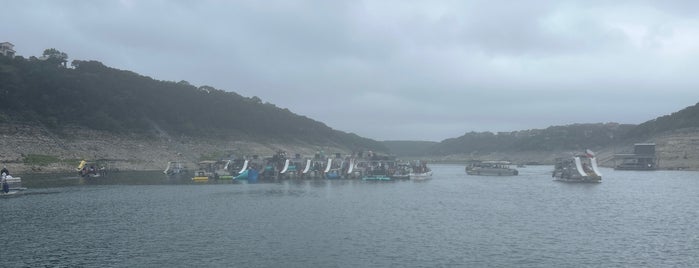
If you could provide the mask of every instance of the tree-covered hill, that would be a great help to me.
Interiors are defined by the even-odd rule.
[[[457,138],[449,139],[443,141],[433,149],[433,153],[441,155],[446,154],[484,152],[506,152],[539,151],[580,150],[588,148],[597,148],[612,144],[620,137],[629,131],[634,125],[611,123],[577,124],[562,126],[554,126],[543,129],[538,129],[508,132],[493,133],[489,132],[471,132]]]
[[[256,141],[295,142],[322,145],[336,145],[351,149],[367,149],[386,151],[385,147],[379,142],[352,134],[334,130],[322,123],[293,113],[269,103],[264,103],[257,97],[244,97],[238,94],[206,86],[196,87],[184,81],[176,82],[160,81],[128,71],[108,67],[97,61],[73,61],[70,68],[65,67],[65,57],[50,58],[43,60],[33,57],[26,59],[21,57],[9,58],[0,55],[0,122],[38,123],[58,131],[64,126],[72,125],[119,133],[142,133],[147,136],[159,129],[171,135],[198,137],[231,137]]]
[[[431,143],[405,141],[401,142],[383,142],[399,156],[439,156],[457,154],[485,154],[497,152],[534,152],[578,150],[600,148],[605,148],[609,146],[627,146],[632,143],[652,140],[662,134],[679,130],[696,131],[699,127],[699,102],[693,106],[685,108],[677,112],[650,120],[639,125],[610,123],[584,124],[577,124],[562,126],[554,126],[543,129],[536,129],[520,131],[494,133],[490,132],[471,132],[459,137],[447,139],[439,143],[429,144]]]
[[[665,132],[682,129],[693,128],[699,128],[699,103],[694,105],[673,113],[669,115],[665,115],[648,121],[641,124],[629,131],[625,137],[626,138],[634,140],[640,140]]]

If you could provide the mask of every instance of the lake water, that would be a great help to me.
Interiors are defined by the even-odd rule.
[[[278,183],[241,184],[225,183],[192,183],[186,180],[169,180],[161,173],[117,173],[105,178],[85,180],[57,175],[22,175],[27,191],[22,196],[0,199],[0,266],[133,267],[401,267],[699,267],[699,172],[669,171],[638,172],[603,169],[603,182],[599,184],[574,184],[551,181],[552,166],[531,166],[520,169],[520,176],[506,177],[467,176],[461,165],[432,165],[435,177],[428,181],[365,182],[354,180],[283,181]]]

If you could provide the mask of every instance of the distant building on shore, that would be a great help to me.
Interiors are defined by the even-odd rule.
[[[615,165],[615,169],[620,170],[653,170],[657,169],[658,165],[658,160],[656,155],[655,144],[653,143],[639,143],[634,145],[634,152],[631,154],[614,154]],[[618,166],[615,164],[619,162]]]
[[[15,55],[15,50],[13,50],[14,45],[12,43],[8,42],[3,42],[1,43],[0,44],[0,54],[2,54],[4,56],[10,57],[14,57]]]

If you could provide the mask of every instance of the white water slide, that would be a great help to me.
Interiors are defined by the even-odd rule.
[[[309,159],[307,159],[305,168],[304,169],[302,172],[304,174],[305,174],[310,170],[311,164],[311,160]]]
[[[591,158],[591,163],[593,171],[599,176],[601,177],[602,175],[598,168],[597,161],[596,162],[596,157],[592,157],[594,158]]]
[[[289,166],[290,160],[288,159],[286,159],[284,166],[280,173],[283,174],[287,172]]]
[[[246,171],[249,163],[249,160],[246,160],[245,159],[244,164],[242,168],[238,173],[241,174]]]
[[[347,173],[347,174],[351,174],[353,172],[354,164],[354,159],[352,159],[354,158],[350,159],[349,166]]]
[[[581,161],[579,157],[575,157],[575,162],[576,168],[578,172],[581,176],[587,176],[587,175],[584,171],[582,166]]]
[[[324,173],[328,173],[330,171],[332,164],[332,158],[328,158],[327,164],[326,166],[326,170],[325,168]]]

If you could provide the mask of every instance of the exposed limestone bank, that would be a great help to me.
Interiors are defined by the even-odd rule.
[[[693,128],[689,129],[684,129],[663,134],[649,141],[656,143],[656,149],[659,159],[659,165],[661,169],[676,169],[699,170],[699,128]]]
[[[81,159],[92,160],[107,160],[110,169],[127,170],[163,170],[168,161],[187,161],[193,167],[196,162],[207,156],[225,156],[229,155],[242,156],[258,155],[262,157],[269,157],[279,150],[283,150],[292,155],[313,156],[317,150],[323,150],[326,154],[335,153],[348,153],[348,150],[330,145],[325,146],[304,144],[264,144],[240,140],[175,138],[166,135],[145,137],[143,135],[129,134],[121,135],[77,127],[65,127],[58,133],[39,126],[1,123],[0,128],[0,161],[14,173],[33,172],[64,172],[74,171]],[[46,164],[24,163],[29,155],[47,156],[56,160]]]
[[[314,155],[317,151],[322,150],[328,155],[336,153],[350,153],[351,150],[338,146],[291,143],[287,144],[269,144],[229,139],[196,139],[184,137],[174,138],[161,131],[159,135],[147,136],[131,134],[118,135],[113,133],[76,127],[65,127],[59,132],[51,131],[43,127],[33,125],[0,123],[0,163],[6,165],[11,172],[19,174],[27,172],[72,172],[81,159],[92,160],[108,160],[110,168],[122,170],[163,170],[168,161],[187,161],[192,166],[204,156],[223,156],[227,155],[244,156],[257,155],[268,158],[280,149],[291,155],[300,154],[306,157]],[[656,143],[656,151],[659,158],[659,169],[674,169],[699,170],[699,127],[668,132],[644,141]],[[515,164],[523,164],[534,163],[552,165],[557,157],[567,157],[580,151],[543,152],[539,151],[504,153],[478,153],[457,155],[428,157],[432,161],[464,164],[470,159],[493,160],[508,160]],[[633,144],[607,148],[591,148],[596,152],[601,166],[611,167],[615,166],[613,155],[617,153],[630,153],[633,149]],[[54,160],[47,163],[24,163],[30,155],[46,156]]]
[[[641,143],[656,143],[656,155],[658,158],[658,167],[662,170],[699,170],[699,128],[687,128],[663,133],[652,138],[646,139]],[[626,145],[600,149],[597,156],[599,164],[606,167],[613,167],[620,163],[614,160],[614,154],[626,154],[633,153],[633,144],[626,144]]]

